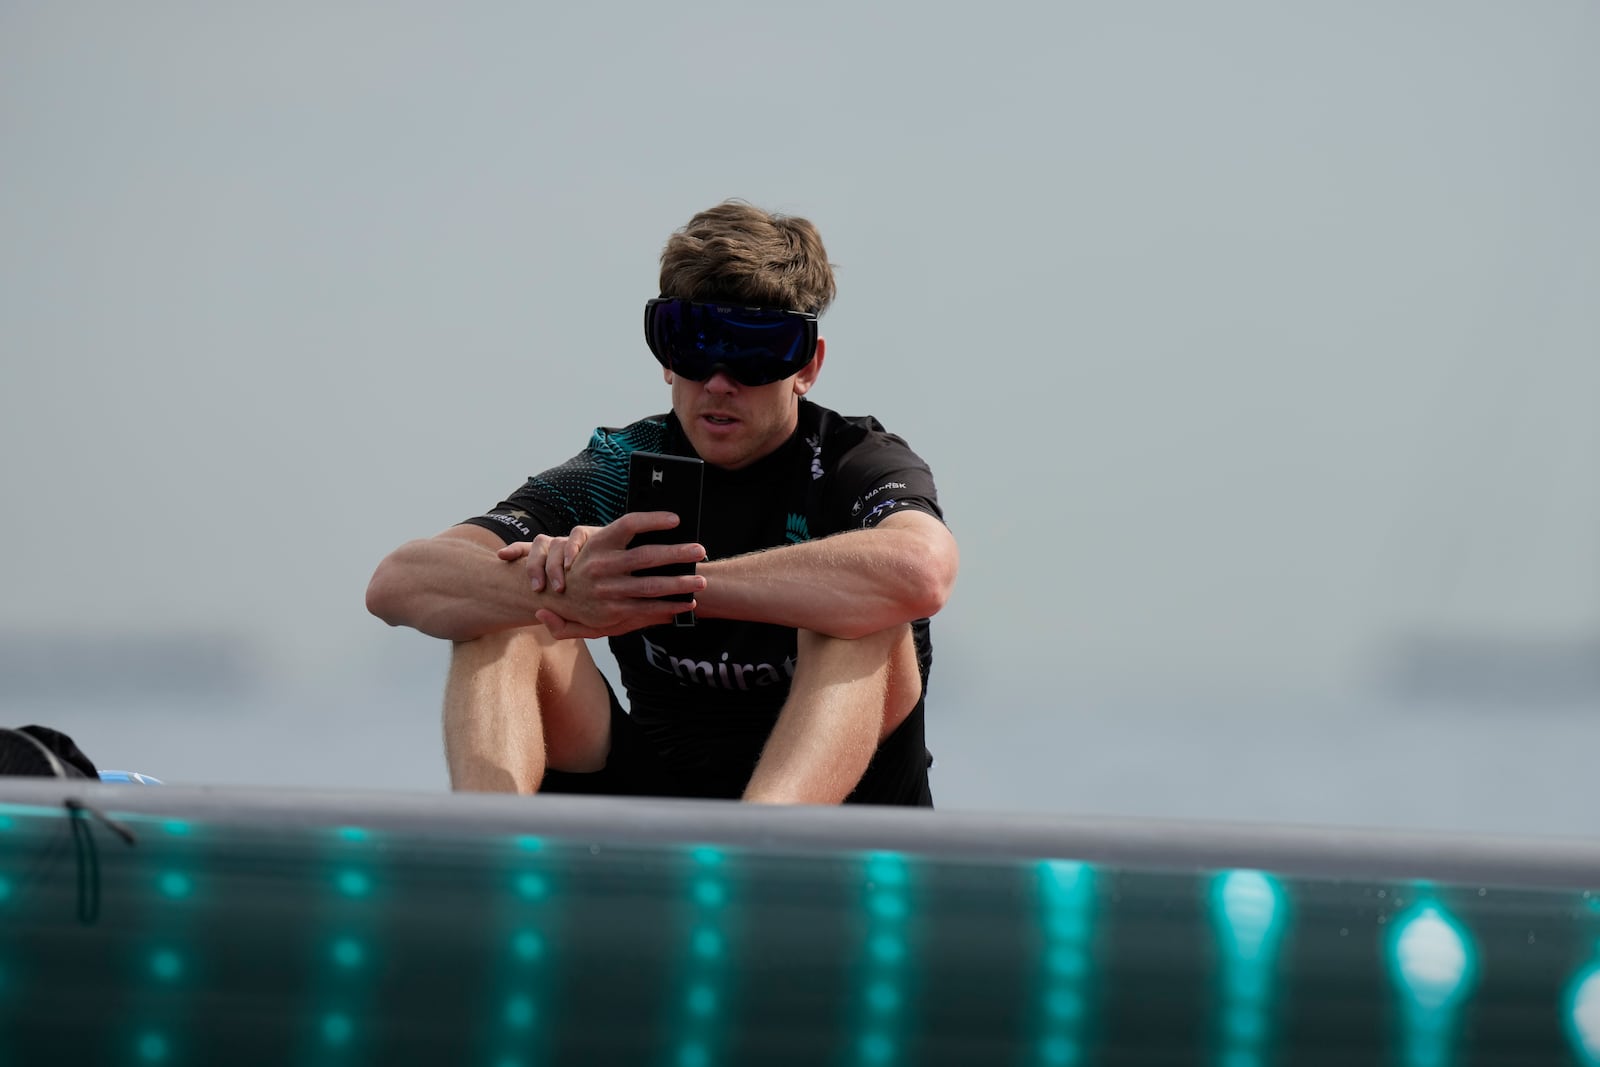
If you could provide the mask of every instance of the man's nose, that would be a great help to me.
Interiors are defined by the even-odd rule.
[[[704,382],[704,387],[709,391],[724,394],[734,393],[738,388],[738,384],[728,373],[725,369],[719,368]]]

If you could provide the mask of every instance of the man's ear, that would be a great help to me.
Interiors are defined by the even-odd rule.
[[[662,368],[662,373],[664,382],[669,385],[673,384],[674,378],[670,368],[663,366]]]
[[[820,336],[817,341],[815,355],[811,362],[793,377],[795,395],[804,395],[814,384],[822,368],[825,356],[825,341]]]

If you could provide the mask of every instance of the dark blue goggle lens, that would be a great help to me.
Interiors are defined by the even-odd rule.
[[[647,342],[658,363],[690,381],[705,381],[721,369],[739,383],[749,386],[763,385],[790,377],[810,363],[816,352],[818,333],[817,316],[809,313],[663,298],[647,301],[644,324]]]

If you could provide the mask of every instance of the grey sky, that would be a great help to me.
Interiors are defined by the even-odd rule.
[[[1383,659],[1408,635],[1442,633],[1532,643],[1592,640],[1600,633],[1600,219],[1592,191],[1600,187],[1600,7],[1592,3],[1275,4],[991,4],[948,15],[910,3],[763,5],[294,4],[274,7],[10,3],[0,6],[0,496],[6,520],[0,630],[61,635],[183,630],[257,641],[272,673],[364,697],[364,678],[442,651],[384,628],[361,609],[365,580],[384,551],[488,507],[529,473],[573,453],[593,428],[664,409],[668,398],[637,333],[661,242],[695,210],[732,195],[815,219],[841,272],[819,402],[884,419],[932,462],[964,557],[958,592],[936,628],[935,722],[947,731],[940,771],[963,802],[996,807],[1014,747],[1060,754],[1120,744],[1098,702],[1127,703],[1192,723],[1241,702],[1308,731],[1284,736],[1280,758],[1374,700]],[[276,780],[267,754],[217,726],[235,780]],[[1025,802],[1083,806],[1069,783]],[[408,708],[410,736],[433,743],[426,712]]]

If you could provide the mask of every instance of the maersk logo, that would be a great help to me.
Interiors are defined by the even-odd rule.
[[[875,488],[856,500],[853,505],[851,511],[852,517],[859,516],[865,503],[871,500],[879,494],[887,490],[907,488],[907,484],[891,481]],[[869,523],[875,518],[884,513],[885,509],[891,509],[897,504],[895,500],[891,499],[885,501],[874,508],[869,514],[864,522]]]
[[[789,543],[802,543],[811,539],[806,517],[792,513],[787,516],[785,537]]]
[[[728,652],[723,652],[718,660],[701,660],[670,655],[663,646],[657,645],[642,635],[646,661],[652,668],[671,674],[680,682],[720,689],[750,690],[782,683],[794,676],[796,659],[790,656],[777,665],[766,663],[732,663]]]

